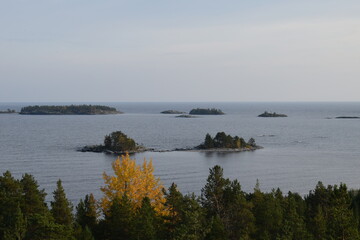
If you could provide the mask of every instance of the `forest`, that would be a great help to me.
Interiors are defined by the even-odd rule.
[[[356,190],[349,190],[345,184],[326,186],[320,182],[305,197],[293,192],[284,193],[278,188],[268,192],[262,192],[258,181],[250,194],[243,191],[239,182],[225,177],[222,168],[217,165],[210,169],[206,182],[199,197],[193,194],[182,194],[175,183],[165,190],[159,179],[155,176],[152,161],[144,161],[139,165],[128,154],[120,157],[112,163],[113,174],[103,173],[104,185],[101,189],[103,198],[96,200],[91,192],[78,202],[75,208],[67,198],[61,180],[57,180],[57,186],[53,193],[53,199],[49,204],[45,201],[46,191],[40,188],[33,176],[25,173],[20,179],[15,179],[9,171],[0,176],[0,239],[8,240],[15,239],[38,240],[42,239],[59,240],[65,239],[80,240],[146,240],[180,240],[228,240],[251,239],[272,240],[307,239],[311,240],[340,239],[359,239],[360,215],[360,193]]]
[[[68,105],[64,106],[46,105],[38,106],[40,105],[33,105],[35,106],[30,106],[24,107],[21,109],[20,114],[33,115],[85,115],[108,114],[114,114],[121,113],[114,108],[106,106],[98,105]]]

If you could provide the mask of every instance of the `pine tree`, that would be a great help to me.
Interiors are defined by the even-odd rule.
[[[224,190],[230,183],[229,179],[223,178],[223,169],[218,165],[217,165],[210,169],[210,173],[207,179],[207,182],[205,186],[201,191],[201,202],[203,206],[208,212],[209,216],[213,216],[217,215],[222,217],[224,213],[224,203],[223,194]]]

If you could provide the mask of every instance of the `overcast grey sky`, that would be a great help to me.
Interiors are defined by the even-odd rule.
[[[219,1],[203,0],[33,0],[0,0],[0,102],[27,101],[79,101],[83,102],[90,101],[360,101],[360,0],[304,0],[298,1],[282,0],[255,0],[251,1],[237,0]]]

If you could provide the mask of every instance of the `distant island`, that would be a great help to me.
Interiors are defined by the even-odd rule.
[[[110,134],[105,136],[104,139],[104,144],[102,145],[96,145],[86,146],[80,149],[81,152],[103,152],[113,154],[135,153],[140,152],[145,152],[143,151],[150,150],[136,143],[133,139],[129,137],[125,134],[120,131],[115,131]]]
[[[45,105],[40,106],[38,105],[34,105],[36,106],[31,106],[23,107],[20,112],[20,114],[29,115],[98,115],[113,114],[117,114],[122,113],[113,108],[113,107],[98,105],[69,105],[65,106]]]
[[[354,116],[338,116],[340,117],[336,117],[336,119],[359,119],[360,117]]]
[[[205,109],[199,108],[195,108],[197,109],[193,109],[188,113],[191,115],[224,115],[225,113],[221,111],[223,110],[212,108]]]
[[[160,112],[163,114],[182,114],[186,112],[184,112],[173,110],[167,110],[165,111]]]
[[[228,135],[224,132],[218,132],[214,138],[212,138],[210,134],[206,134],[204,142],[198,146],[193,149],[197,150],[216,151],[250,151],[262,148],[262,147],[256,145],[254,138],[250,138],[248,142],[247,142],[241,137]]]
[[[275,112],[272,113],[270,112],[265,111],[265,112],[257,116],[260,117],[287,117],[287,115],[283,114],[279,114]]]
[[[191,115],[184,114],[176,116],[176,118],[196,118],[198,117]]]
[[[9,114],[16,113],[16,111],[11,109],[7,109],[6,111],[0,111],[0,114]]]

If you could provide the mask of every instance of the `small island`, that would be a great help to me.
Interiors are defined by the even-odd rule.
[[[11,109],[7,109],[6,111],[0,111],[0,114],[11,114],[16,113],[16,111]]]
[[[160,112],[163,114],[184,114],[185,112],[178,111],[174,110],[167,110],[165,111]]]
[[[265,112],[257,116],[260,117],[287,117],[287,115],[283,114],[281,114],[274,112],[273,113],[265,111]]]
[[[340,116],[336,117],[336,119],[360,119],[360,117],[354,116]]]
[[[225,113],[221,111],[223,110],[212,108],[205,109],[199,108],[195,108],[197,109],[193,109],[188,113],[191,115],[224,115]]]
[[[125,134],[120,131],[115,131],[110,134],[105,136],[104,139],[104,145],[98,145],[86,146],[80,149],[81,152],[101,152],[113,154],[122,154],[127,153],[131,154],[132,153],[143,152],[147,150],[150,150],[136,143],[133,139],[129,137]]]
[[[189,148],[178,148],[171,150],[156,150],[151,148],[147,148],[136,143],[133,139],[129,137],[125,134],[120,131],[116,131],[104,137],[104,145],[94,145],[86,146],[78,150],[82,152],[94,152],[101,153],[114,154],[119,155],[127,153],[131,154],[143,152],[147,151],[156,152],[188,151],[201,152],[234,152],[253,151],[257,149],[262,149],[262,147],[257,145],[252,137],[247,143],[243,138],[237,136],[233,137],[222,132],[218,132],[213,139],[210,134],[206,134],[205,139],[203,143],[195,147]]]
[[[196,118],[198,117],[191,115],[184,114],[176,116],[176,118]]]
[[[233,137],[230,135],[228,135],[224,132],[218,132],[214,138],[212,138],[210,134],[206,134],[204,141],[205,142],[194,148],[198,150],[213,151],[251,151],[262,148],[262,147],[256,145],[255,140],[251,137],[247,143],[242,137],[238,137],[238,136]]]
[[[116,114],[120,114],[121,112],[112,107],[99,105],[68,105],[64,106],[46,105],[38,106],[40,105],[34,105],[36,106],[31,106],[23,107],[20,112],[20,114],[29,115],[99,115]]]

